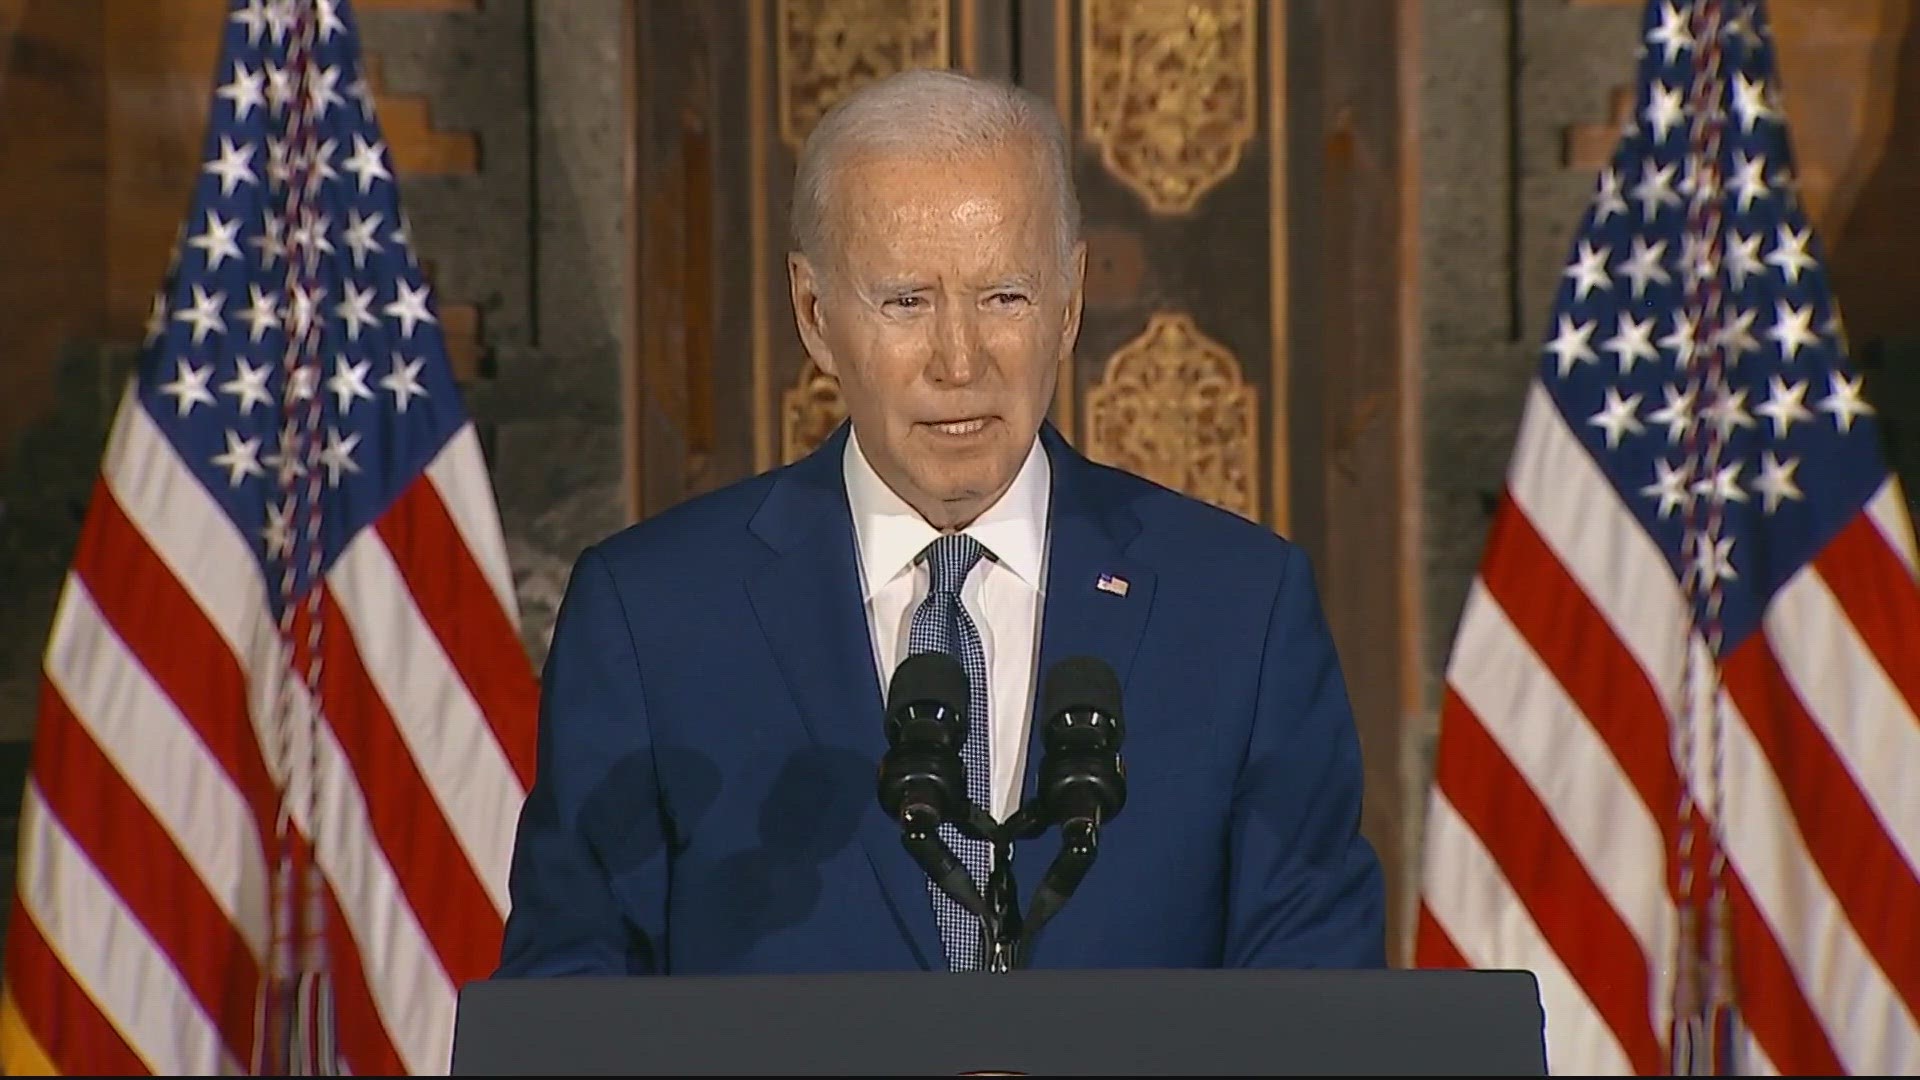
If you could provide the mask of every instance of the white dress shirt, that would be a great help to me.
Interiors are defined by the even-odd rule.
[[[980,634],[991,683],[988,694],[992,814],[1004,821],[1016,810],[1027,747],[1042,604],[1051,467],[1037,438],[1015,479],[1003,496],[962,531],[981,543],[988,553],[966,578],[961,599]],[[941,534],[879,478],[850,432],[844,455],[844,475],[856,534],[865,606],[883,694],[903,656],[914,612],[929,591],[929,576],[917,556]]]

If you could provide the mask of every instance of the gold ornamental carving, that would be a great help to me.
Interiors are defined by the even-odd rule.
[[[1252,0],[1083,0],[1083,122],[1087,137],[1101,149],[1103,166],[1142,197],[1154,213],[1169,214],[1191,211],[1201,196],[1236,170],[1243,148],[1255,133],[1257,87],[1255,6]]]
[[[782,393],[781,414],[782,462],[789,464],[798,460],[819,446],[847,415],[841,398],[837,379],[823,372],[809,359],[805,364],[797,382]]]
[[[1123,468],[1253,520],[1258,520],[1258,391],[1243,381],[1240,364],[1230,352],[1204,335],[1185,313],[1154,313],[1145,331],[1111,355],[1099,384],[1087,392],[1084,427],[1088,455],[1096,460]]]
[[[908,68],[945,67],[949,65],[948,0],[778,0],[776,76],[779,132],[788,146],[797,152],[815,123],[832,106],[863,84]]]

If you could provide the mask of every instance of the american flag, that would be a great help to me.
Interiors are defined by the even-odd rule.
[[[1552,1071],[1593,1074],[1687,1072],[1920,1073],[1920,801],[1911,771],[1920,753],[1920,606],[1911,524],[1846,345],[1820,247],[1798,197],[1767,23],[1761,4],[1652,0],[1644,15],[1636,108],[1574,237],[1494,524],[1449,657],[1426,832],[1415,964],[1530,969],[1540,978]]]
[[[517,607],[489,476],[445,354],[434,299],[407,237],[389,150],[376,119],[347,0],[236,0],[224,24],[201,166],[173,263],[153,306],[145,348],[115,420],[49,639],[0,1003],[0,1063],[10,1072],[210,1074],[310,1070],[393,1075],[447,1070],[457,989],[496,965],[515,819],[532,771],[537,685],[517,632]]]

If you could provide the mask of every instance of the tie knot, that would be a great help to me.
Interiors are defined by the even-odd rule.
[[[957,594],[969,573],[987,551],[975,538],[963,533],[942,535],[925,549],[924,556],[928,566],[931,580],[931,592]]]

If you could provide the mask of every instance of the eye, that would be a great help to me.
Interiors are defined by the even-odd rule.
[[[989,294],[988,300],[991,305],[998,307],[1007,307],[1022,306],[1029,302],[1029,296],[1021,291],[1003,290]]]
[[[925,298],[917,295],[903,295],[890,298],[883,303],[883,307],[890,310],[905,311],[916,311],[925,307]]]

